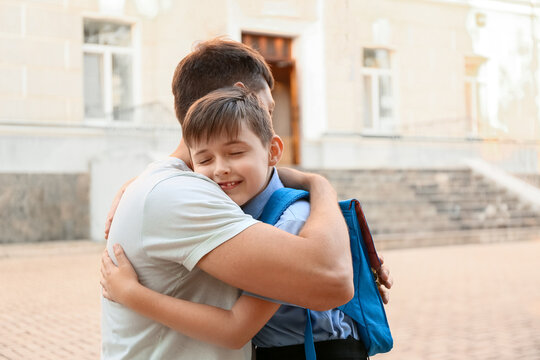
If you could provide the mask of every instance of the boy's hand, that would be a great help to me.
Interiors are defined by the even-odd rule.
[[[318,183],[325,183],[328,187],[333,189],[327,180],[322,176],[317,174],[302,172],[298,170],[290,168],[280,168],[278,169],[280,178],[285,186],[291,188],[309,191],[311,190],[312,186],[314,186]]]
[[[110,300],[124,304],[127,300],[131,291],[136,287],[140,285],[138,279],[136,272],[127,258],[121,246],[116,243],[113,248],[119,266],[115,265],[109,255],[107,249],[105,249],[102,255],[101,274],[101,279],[100,283],[103,289],[102,293],[104,297]]]
[[[107,216],[106,222],[105,225],[105,239],[108,239],[108,237],[114,215],[116,211],[120,201],[126,189],[136,178],[132,178],[132,179],[125,183],[120,189],[117,193],[111,205],[111,207]]]
[[[390,296],[390,292],[389,290],[393,284],[393,278],[390,273],[390,271],[384,264],[384,257],[379,254],[379,258],[381,262],[381,267],[377,270],[377,274],[379,283],[379,291],[381,295],[384,304],[388,304]]]

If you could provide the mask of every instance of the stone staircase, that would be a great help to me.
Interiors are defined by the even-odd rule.
[[[360,200],[378,248],[382,249],[387,248],[509,241],[535,239],[540,240],[540,211],[535,211],[528,205],[498,186],[467,169],[423,170],[399,170],[378,169],[374,170],[354,170],[318,171],[333,183],[340,199],[355,198]]]

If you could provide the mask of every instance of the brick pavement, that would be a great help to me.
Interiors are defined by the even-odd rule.
[[[32,245],[0,245],[0,324],[0,359],[20,360],[25,359],[81,359],[99,359],[100,328],[100,312],[99,259],[103,245],[89,242],[60,242]]]
[[[508,358],[515,359],[540,360],[540,238],[538,241],[526,242],[393,250],[385,250],[385,256],[396,280],[391,302],[387,309],[395,340],[395,348],[390,354],[378,355],[374,359],[476,359],[483,360]],[[98,264],[102,245],[88,242],[67,242],[33,245],[0,245],[0,359],[99,359],[99,286]]]

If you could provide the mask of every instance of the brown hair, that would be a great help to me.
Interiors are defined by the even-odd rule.
[[[172,90],[174,97],[176,115],[181,125],[190,106],[197,100],[210,92],[223,87],[232,86],[237,82],[241,82],[252,91],[258,91],[262,89],[265,83],[272,89],[274,84],[274,80],[270,68],[261,55],[256,51],[242,43],[221,38],[216,38],[201,43],[177,65],[172,82]]]
[[[184,139],[189,148],[200,141],[208,141],[219,136],[225,136],[231,139],[236,139],[241,129],[242,125],[246,125],[261,141],[263,145],[268,145],[274,134],[269,113],[256,95],[248,90],[240,87],[230,87],[213,91],[197,101],[189,108],[182,126]]]

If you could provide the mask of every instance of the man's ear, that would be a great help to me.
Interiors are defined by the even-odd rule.
[[[269,154],[269,161],[268,166],[274,166],[278,164],[278,163],[281,159],[283,154],[284,144],[282,140],[279,136],[275,135],[271,139],[270,143]]]
[[[237,82],[232,86],[237,87],[239,87],[245,89],[246,89],[246,86],[241,82]]]

